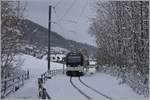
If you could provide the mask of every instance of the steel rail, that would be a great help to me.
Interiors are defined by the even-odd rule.
[[[75,85],[72,80],[72,77],[70,77],[70,82],[73,87],[81,94],[89,100],[93,99],[92,98],[86,94]]]
[[[101,95],[108,99],[113,100],[112,98],[106,95],[95,89],[88,85],[84,82],[82,81],[80,77],[78,77],[79,81],[85,86],[92,90],[100,95]]]

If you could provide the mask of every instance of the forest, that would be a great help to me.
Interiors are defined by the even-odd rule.
[[[122,77],[124,80],[129,81],[130,79],[134,82],[138,84],[139,83],[143,83],[138,86],[132,88],[137,88],[137,91],[140,91],[144,87],[141,85],[146,85],[148,90],[149,69],[149,1],[108,1],[106,2],[98,1],[94,8],[95,10],[96,8],[96,14],[95,18],[92,18],[91,21],[89,32],[90,34],[95,36],[98,49],[97,56],[98,70],[104,71],[105,69],[107,73],[107,71],[110,70],[109,73],[115,73],[118,77]],[[139,89],[140,85],[142,88]]]

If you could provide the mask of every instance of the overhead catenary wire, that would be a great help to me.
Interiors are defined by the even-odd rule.
[[[56,9],[56,8],[60,3],[61,5],[62,0],[59,0],[56,4],[52,6],[53,9],[56,16],[57,16]]]
[[[61,2],[63,0],[59,0],[53,7],[57,7]]]
[[[66,16],[70,11],[76,3],[77,0],[72,0],[72,2],[68,8],[67,10],[66,8],[66,10],[62,16],[61,15],[60,19],[56,20],[56,23],[60,28],[62,30],[65,32],[69,32],[60,24],[62,20],[63,21],[64,21],[75,24],[76,25],[80,22],[82,15],[85,14],[85,10],[86,10],[89,3],[89,1],[87,0],[85,0],[85,3],[81,9],[80,13],[79,14],[79,15],[76,20],[68,20],[70,19],[64,20],[64,19]],[[55,4],[53,8],[54,9],[54,13],[57,15],[55,16],[58,16],[56,12],[56,9],[55,8],[60,4],[62,0],[59,1]],[[75,30],[74,32],[76,33]],[[57,17],[57,18],[58,18],[59,17]]]
[[[55,25],[59,25],[58,26],[62,31],[67,32],[67,28],[66,30],[60,23],[55,23]]]
[[[61,30],[65,32],[72,33],[76,33],[76,31],[72,30],[68,30],[63,27],[60,23],[56,23],[56,25],[58,25]]]
[[[57,18],[57,15],[55,7],[52,7],[53,10],[55,15],[56,15]]]
[[[77,24],[80,20],[80,19],[84,13],[88,5],[88,0],[86,0],[85,4],[84,5],[81,10],[80,14],[79,15],[77,18],[77,20],[64,20],[62,21],[66,21],[70,23]]]
[[[80,19],[84,13],[86,8],[87,8],[88,4],[89,4],[88,0],[85,0],[85,3],[81,10],[81,11],[78,17],[77,16],[77,20],[63,20],[66,15],[67,15],[74,5],[75,5],[76,1],[77,0],[73,0],[71,4],[67,10],[65,12],[60,19],[57,20],[57,22],[63,21],[61,20],[65,21],[75,24],[77,24],[80,20]],[[59,1],[53,6],[54,12],[56,15],[57,17],[56,9],[55,8],[60,4],[62,0]]]
[[[86,8],[87,8],[88,4],[88,0],[86,0],[86,2],[82,8],[79,16],[77,19],[76,24],[77,24],[84,13]]]
[[[67,9],[63,15],[57,22],[63,21],[62,20],[72,8],[73,6],[74,5],[75,5],[76,0],[73,0],[71,4],[68,9]]]
[[[53,23],[58,26],[60,30],[66,33],[76,33],[76,31],[72,30],[68,30],[65,28],[59,23]]]

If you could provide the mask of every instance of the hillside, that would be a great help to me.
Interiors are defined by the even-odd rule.
[[[23,29],[24,33],[24,39],[28,45],[29,44],[36,45],[37,47],[42,48],[47,47],[48,39],[48,30],[45,28],[31,21],[26,19],[27,20],[22,21],[22,24],[24,28],[23,27],[24,31]],[[70,50],[71,50],[72,47],[76,48],[80,47],[79,48],[81,47],[87,49],[89,54],[91,54],[95,53],[96,49],[96,47],[86,44],[78,42],[71,40],[66,39],[57,33],[55,32],[51,32],[51,46],[55,47],[59,47],[64,48]]]

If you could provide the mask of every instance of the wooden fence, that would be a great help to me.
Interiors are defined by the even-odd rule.
[[[51,98],[47,92],[45,87],[44,89],[43,82],[44,84],[44,82],[42,78],[38,78],[38,86],[39,94],[39,98],[44,99],[51,99]]]
[[[44,99],[51,99],[51,98],[47,92],[46,88],[43,87],[45,86],[43,86],[47,79],[50,79],[54,76],[59,73],[63,73],[63,69],[57,69],[55,70],[51,70],[46,72],[42,74],[40,78],[38,78],[38,86],[39,94],[39,98]]]
[[[29,79],[29,73],[28,72],[24,72],[23,74],[18,76],[5,79],[1,81],[1,98],[5,98],[7,96],[12,92],[13,92],[17,91],[20,87],[24,85],[24,81],[28,79]]]

